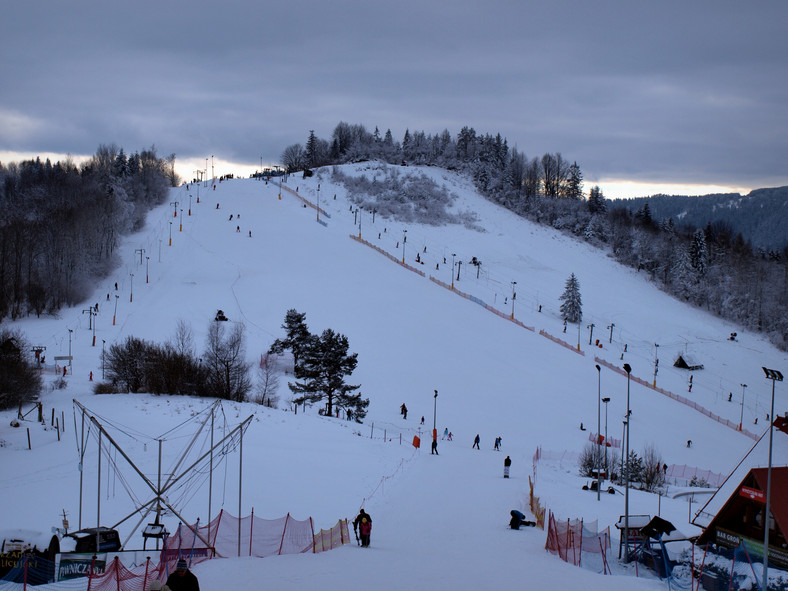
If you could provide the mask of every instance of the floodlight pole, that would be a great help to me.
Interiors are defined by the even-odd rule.
[[[772,390],[769,433],[769,445],[765,509],[764,522],[764,550],[763,583],[762,585],[764,590],[768,590],[768,564],[769,548],[768,544],[769,540],[769,522],[771,487],[772,465],[773,437],[774,413],[775,382],[784,380],[782,373],[776,370],[762,367],[767,379],[772,380]]]
[[[512,287],[512,306],[511,319],[514,319],[515,309],[516,290],[515,292],[517,282],[516,281],[512,281],[511,283]]]
[[[606,474],[606,478],[610,479],[608,472],[607,450],[608,444],[608,404],[611,398],[607,397],[603,397],[601,401],[605,404],[606,412],[606,417],[604,447],[604,467]]]
[[[597,501],[601,500],[600,492],[601,484],[601,469],[599,465],[599,461],[601,458],[601,450],[599,449],[601,424],[601,366],[597,363],[595,366],[598,372],[598,420],[596,436],[597,450],[596,462],[597,466]]]
[[[745,394],[745,390],[747,386],[747,384],[741,384],[742,388],[741,410],[740,417],[740,421],[738,430],[742,432],[743,424],[743,406]]]
[[[625,453],[626,457],[625,462],[626,467],[625,480],[625,527],[624,531],[625,539],[625,563],[629,563],[629,481],[630,477],[629,454],[630,430],[630,380],[631,366],[625,363],[623,367],[627,374],[627,403],[626,426]]]

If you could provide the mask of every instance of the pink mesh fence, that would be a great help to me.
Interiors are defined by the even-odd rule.
[[[350,542],[348,523],[347,519],[343,520],[339,520],[335,526],[327,530],[323,529],[314,536],[314,552],[316,553],[338,548],[342,545]]]
[[[265,557],[276,555],[326,551],[337,548],[350,542],[347,520],[340,520],[330,529],[314,534],[312,519],[298,520],[289,515],[276,519],[265,519],[252,515],[239,519],[223,511],[207,525],[181,525],[167,540],[166,547],[160,551],[158,565],[147,559],[144,564],[128,567],[121,562],[117,555],[102,569],[90,569],[88,591],[146,591],[151,581],[157,579],[163,582],[174,569],[176,560],[186,559],[190,566],[212,558],[243,556]]]
[[[564,521],[556,519],[555,515],[550,511],[548,519],[548,530],[545,548],[552,553],[557,555],[563,560],[576,566],[581,566],[606,574],[610,572],[606,559],[607,551],[611,548],[609,527],[601,531],[598,530],[596,521],[584,524],[582,519],[568,520]]]
[[[251,515],[240,519],[222,511],[211,523],[204,526],[182,526],[166,541],[169,554],[190,555],[192,549],[211,547],[218,557],[246,556],[265,557],[274,555],[310,552],[313,548],[313,530],[312,519],[297,520],[289,515],[275,519],[265,519]]]

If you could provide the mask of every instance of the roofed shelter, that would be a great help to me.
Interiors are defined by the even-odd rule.
[[[705,528],[698,540],[699,545],[710,542],[729,548],[737,548],[743,543],[749,553],[763,559],[764,523],[769,527],[769,563],[777,567],[788,570],[788,464],[788,417],[778,417],[774,422],[774,449],[772,470],[770,514],[767,522],[765,514],[768,456],[768,428],[717,491],[696,515],[692,522]]]
[[[704,366],[693,355],[686,353],[682,354],[679,354],[673,365],[676,367],[693,371],[698,370],[702,370]]]

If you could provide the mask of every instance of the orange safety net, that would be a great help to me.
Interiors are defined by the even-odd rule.
[[[323,529],[314,536],[314,553],[335,549],[350,542],[348,523],[347,519],[337,521],[336,525],[327,530]]]
[[[563,560],[576,566],[581,566],[584,552],[600,555],[602,561],[597,561],[606,575],[609,571],[606,559],[607,552],[610,548],[610,538],[609,527],[601,531],[597,531],[597,521],[585,525],[582,519],[559,521],[550,510],[549,514],[547,538],[545,548],[552,553],[557,555]]]

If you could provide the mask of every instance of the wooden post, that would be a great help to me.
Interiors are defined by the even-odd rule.
[[[60,434],[59,419],[56,421],[54,425],[57,431],[58,441],[60,441]]]

